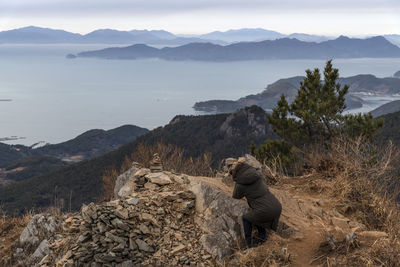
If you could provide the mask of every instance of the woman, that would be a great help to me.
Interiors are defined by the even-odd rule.
[[[266,228],[276,231],[277,229],[280,216],[282,209],[281,203],[279,201],[269,190],[263,181],[263,175],[260,170],[256,169],[245,162],[239,162],[232,171],[232,177],[235,182],[235,186],[233,194],[233,198],[238,199],[245,197],[251,209],[251,211],[242,216],[246,243],[249,248],[257,245],[252,243],[252,233],[253,225],[257,227],[259,243],[265,242],[266,238]]]

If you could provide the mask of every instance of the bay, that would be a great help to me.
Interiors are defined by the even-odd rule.
[[[132,60],[65,59],[66,54],[101,48],[105,45],[18,45],[0,44],[0,99],[12,101],[0,101],[0,137],[18,136],[26,138],[7,142],[29,145],[41,141],[56,143],[70,139],[87,130],[96,128],[109,129],[125,124],[133,124],[151,129],[164,125],[178,114],[198,114],[191,108],[195,102],[213,99],[229,99],[234,100],[249,94],[259,93],[269,84],[279,79],[303,74],[306,68],[322,68],[326,62],[322,60],[280,60],[260,61],[222,62],[166,61],[154,59]],[[389,59],[337,59],[333,61],[334,67],[339,68],[342,77],[360,74],[372,74],[378,77],[388,77],[400,69],[400,59]],[[368,102],[368,109],[386,102],[391,98]]]

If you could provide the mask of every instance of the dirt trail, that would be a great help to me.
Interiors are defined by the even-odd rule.
[[[307,266],[318,265],[315,259],[317,257],[320,244],[326,240],[325,225],[329,224],[330,218],[330,207],[322,207],[322,203],[327,203],[327,200],[321,200],[319,195],[312,194],[299,189],[305,187],[301,184],[308,182],[304,179],[298,179],[293,185],[291,181],[285,181],[285,183],[277,186],[270,187],[271,192],[279,199],[283,207],[281,218],[282,222],[296,230],[294,235],[284,239],[287,246],[288,251],[291,255],[291,262],[290,266]],[[229,195],[232,195],[233,187],[228,186],[218,179],[205,177],[197,177],[195,178],[210,185]]]

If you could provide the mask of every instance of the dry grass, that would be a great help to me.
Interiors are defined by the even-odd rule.
[[[388,234],[388,238],[380,238],[370,244],[362,244],[355,242],[351,244],[344,242],[338,243],[335,249],[322,245],[326,242],[321,244],[320,251],[315,257],[314,264],[325,266],[400,266],[400,213],[398,207],[398,190],[400,183],[399,171],[400,161],[400,151],[390,143],[385,147],[377,147],[367,142],[361,137],[355,140],[340,138],[333,141],[330,146],[308,148],[309,152],[304,154],[301,165],[303,169],[297,172],[304,174],[297,180],[306,186],[302,188],[306,194],[324,196],[325,200],[329,199],[329,207],[333,207],[338,212],[354,221],[364,224],[368,230],[383,231]],[[238,266],[262,266],[263,260],[270,265],[283,266],[288,264],[279,260],[278,249],[283,247],[281,243],[267,243],[267,247],[251,250],[251,252],[237,252],[239,261],[233,262]],[[277,184],[297,178],[287,179],[277,166],[265,166],[265,176],[270,183]]]
[[[108,201],[111,200],[114,194],[114,189],[116,180],[120,173],[114,168],[113,168],[110,170],[105,171],[102,177],[103,185],[102,184],[103,192],[103,199],[104,201]]]
[[[23,230],[31,219],[33,214],[29,213],[21,217],[16,217],[10,218],[3,215],[0,218],[0,266],[7,266],[4,260],[7,258],[12,259],[12,246],[14,242],[18,239]]]
[[[279,266],[290,266],[290,258],[287,257],[288,253],[285,253],[285,249],[287,245],[284,239],[275,234],[271,234],[266,243],[255,248],[243,250],[238,250],[234,253],[230,259],[225,262],[224,266],[237,266],[256,267]]]
[[[134,161],[148,168],[150,167],[150,162],[152,159],[154,154],[157,153],[160,157],[164,170],[198,176],[213,176],[214,172],[211,166],[212,158],[210,153],[205,153],[201,156],[196,158],[184,156],[184,149],[175,146],[171,144],[164,144],[160,142],[152,146],[140,144],[137,148],[131,155],[126,157],[120,169],[113,168],[105,172],[102,177],[103,185],[103,200],[108,201],[113,197],[115,183],[118,176],[129,169]]]
[[[145,167],[149,167],[151,159],[155,153],[159,154],[164,170],[167,170],[179,173],[183,173],[191,175],[202,176],[213,176],[214,173],[211,164],[212,158],[210,153],[205,153],[201,156],[196,158],[184,156],[184,149],[175,146],[171,144],[156,143],[158,144],[148,146],[141,143],[131,156],[131,159],[144,165]]]
[[[321,185],[320,189],[331,196],[333,206],[344,215],[365,225],[368,230],[384,231],[390,236],[386,239],[379,239],[370,247],[359,247],[348,250],[333,251],[322,260],[325,266],[400,266],[400,223],[400,213],[396,203],[400,181],[398,174],[398,168],[400,160],[400,152],[390,143],[385,147],[376,147],[360,138],[356,140],[336,139],[331,145],[327,153],[319,153],[313,152],[313,159],[312,168],[314,172],[314,176],[327,182],[315,183]]]

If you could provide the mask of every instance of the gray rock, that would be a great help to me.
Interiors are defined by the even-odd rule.
[[[80,235],[78,238],[78,242],[83,243],[89,240],[90,239],[90,235]]]
[[[149,228],[144,224],[140,224],[139,229],[143,234],[149,234],[150,232]]]
[[[31,260],[32,259],[36,261],[40,261],[44,256],[48,254],[50,250],[49,249],[49,243],[47,239],[44,239],[40,244],[35,251],[31,256]]]
[[[112,220],[111,223],[114,227],[127,231],[129,231],[129,226],[120,220],[121,219],[116,218]]]
[[[205,250],[209,253],[216,256],[219,261],[232,254],[231,248],[235,246],[238,241],[242,241],[242,233],[241,218],[243,214],[249,210],[249,209],[246,203],[242,201],[234,199],[205,183],[190,177],[189,189],[196,195],[196,213],[204,215],[197,217],[196,222],[203,230],[206,234],[203,235],[200,240]]]
[[[137,198],[130,198],[125,201],[130,205],[137,205],[139,203],[139,199]]]
[[[94,219],[97,219],[97,215],[96,206],[94,203],[90,203],[89,205],[83,205],[81,211],[82,219],[83,217],[84,221],[90,224],[91,224]]]
[[[136,239],[135,242],[137,245],[139,249],[140,250],[146,252],[154,252],[154,249],[151,247],[144,241],[140,239]]]
[[[116,265],[116,267],[133,267],[137,266],[132,262],[134,261],[128,260],[130,261],[125,261],[121,263]]]
[[[118,193],[121,189],[129,180],[138,170],[138,168],[134,167],[131,168],[122,174],[117,177],[114,188],[114,197],[116,198],[118,197]]]
[[[107,227],[106,224],[105,224],[102,222],[98,222],[97,225],[97,227],[100,233],[103,233],[107,231]]]
[[[126,245],[126,239],[112,234],[108,232],[105,233],[106,237],[117,243]]]
[[[140,180],[143,184],[145,181],[144,176],[149,173],[150,173],[150,170],[146,169],[140,169],[132,175],[129,179],[120,189],[115,197],[116,198],[128,198],[135,192],[137,185],[138,184]]]
[[[156,184],[160,186],[167,185],[172,183],[172,181],[169,176],[162,172],[159,172],[155,173],[151,173],[146,176],[146,177],[151,183]]]
[[[19,246],[23,248],[27,254],[28,253],[36,250],[38,245],[45,239],[52,237],[54,232],[60,227],[60,223],[54,216],[45,214],[36,214],[30,221],[21,234],[19,238]]]

